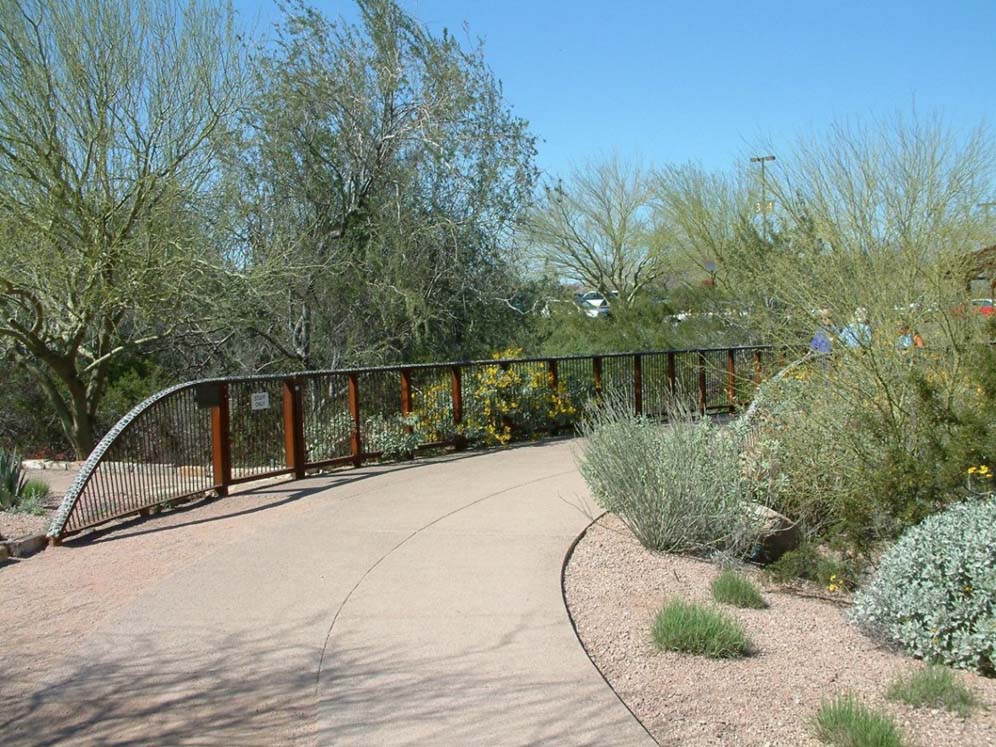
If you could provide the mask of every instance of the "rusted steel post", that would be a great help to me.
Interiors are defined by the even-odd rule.
[[[601,356],[594,356],[592,360],[593,368],[593,372],[594,388],[596,396],[600,397],[603,392],[603,361]]]
[[[287,467],[293,470],[294,479],[299,479],[305,476],[305,463],[306,459],[304,439],[302,410],[300,398],[300,382],[292,377],[283,381],[283,411],[285,442],[285,453]]]
[[[732,348],[727,350],[727,380],[726,385],[729,411],[732,413],[737,409],[736,393],[735,352]]]
[[[558,362],[556,359],[549,359],[547,363],[548,369],[548,376],[550,387],[552,390],[556,391],[559,385]]]
[[[643,415],[642,359],[641,355],[635,353],[633,361],[633,372],[634,402],[635,414],[638,416]]]
[[[214,486],[219,496],[226,496],[232,479],[231,448],[228,385],[224,383],[219,383],[218,404],[212,407],[212,458]]]
[[[360,404],[358,386],[358,376],[354,372],[348,375],[348,388],[349,410],[352,421],[351,446],[351,453],[353,464],[358,467],[362,465],[362,449],[361,426]]]
[[[454,426],[458,427],[462,424],[463,420],[462,383],[462,371],[460,366],[451,366],[451,390]],[[466,442],[464,437],[458,434],[454,440],[454,444],[458,449],[463,447]]]
[[[402,416],[406,419],[413,412],[412,402],[411,379],[411,369],[400,369],[401,398],[401,408]],[[412,426],[406,423],[403,430],[408,434],[412,434],[413,430]]]
[[[698,352],[698,406],[701,414],[705,414],[707,410],[707,391],[706,368],[706,358],[704,352]]]
[[[761,372],[762,368],[761,357],[761,350],[755,350],[753,354],[754,374],[754,384],[759,387],[761,383]]]

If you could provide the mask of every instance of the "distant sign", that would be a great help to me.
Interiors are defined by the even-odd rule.
[[[250,398],[251,410],[256,411],[269,409],[270,405],[269,394],[266,392],[259,392],[257,393],[252,393]]]

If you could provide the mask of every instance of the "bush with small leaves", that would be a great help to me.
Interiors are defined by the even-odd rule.
[[[739,446],[735,433],[693,413],[676,401],[670,404],[667,426],[635,415],[627,401],[607,399],[591,410],[582,427],[584,439],[578,466],[599,506],[618,515],[645,547],[655,551],[703,554],[720,552],[733,557],[744,557],[754,549],[758,531],[750,517],[750,487],[742,477],[738,466]]]
[[[742,608],[763,609],[768,606],[755,585],[748,579],[732,570],[725,570],[712,582],[711,587],[713,598],[718,602]]]
[[[990,494],[987,498],[956,504],[907,531],[884,556],[870,583],[857,594],[853,614],[855,620],[873,632],[901,646],[913,656],[996,677],[996,495]]]
[[[823,703],[813,721],[813,731],[819,740],[834,747],[903,747],[906,743],[892,719],[865,706],[852,695],[844,695]]]
[[[752,647],[744,629],[735,619],[724,613],[709,609],[701,605],[674,599],[659,611],[654,621],[652,631],[654,644],[661,650],[669,650],[715,658],[740,658],[750,654]]]

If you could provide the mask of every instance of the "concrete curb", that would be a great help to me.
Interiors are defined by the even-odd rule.
[[[604,511],[592,519],[588,525],[578,534],[567,549],[562,562],[560,578],[561,595],[564,607],[576,639],[593,667],[598,673],[608,688],[654,743],[660,745],[658,741],[642,721],[619,694],[595,662],[580,636],[574,619],[567,601],[566,592],[566,572],[568,565],[577,546],[584,538],[592,527],[610,512]]]

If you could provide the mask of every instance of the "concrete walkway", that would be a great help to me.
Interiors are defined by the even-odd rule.
[[[138,523],[0,569],[0,731],[5,745],[91,744],[396,745],[654,744],[591,665],[574,635],[562,601],[559,575],[564,552],[589,520],[578,508],[588,493],[573,464],[570,443],[556,442],[492,452],[457,456],[394,468],[374,467],[288,484],[280,483]]]

